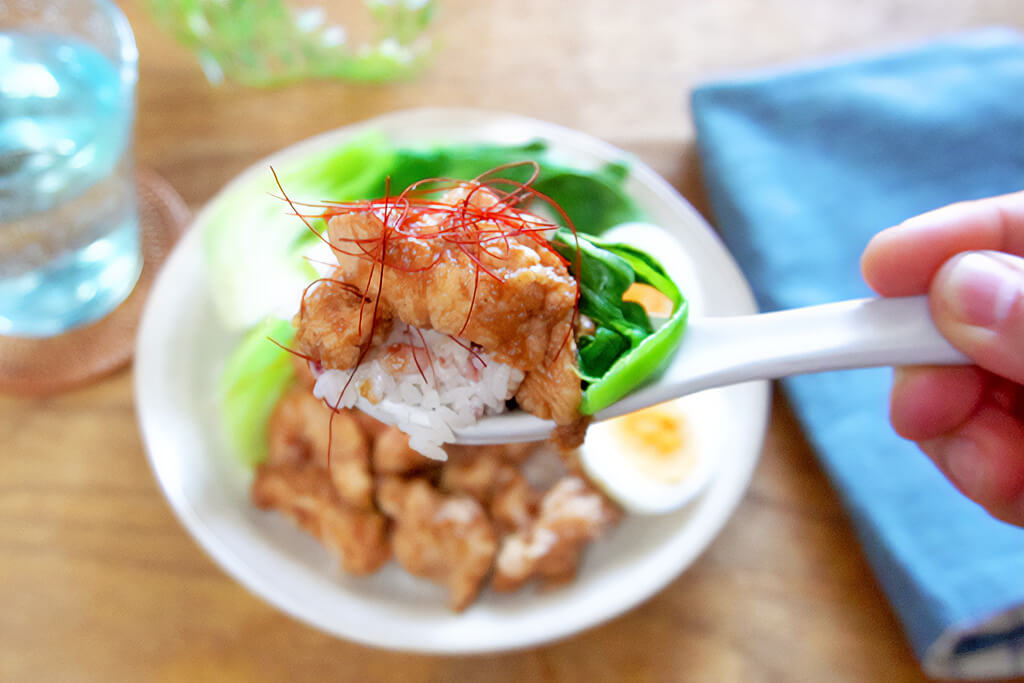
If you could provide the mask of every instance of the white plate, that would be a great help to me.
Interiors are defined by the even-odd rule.
[[[358,578],[342,574],[331,556],[281,516],[256,510],[249,503],[250,472],[233,459],[221,430],[217,394],[218,373],[239,336],[227,330],[215,314],[201,252],[200,233],[213,208],[233,188],[293,156],[307,154],[373,126],[401,143],[448,142],[516,143],[538,138],[546,140],[556,156],[572,163],[593,166],[605,161],[626,160],[632,169],[629,190],[653,222],[663,226],[687,248],[692,272],[681,285],[699,314],[741,314],[755,311],[754,300],[737,266],[698,213],[649,168],[617,149],[581,133],[515,115],[460,109],[421,109],[394,113],[321,135],[282,151],[254,165],[211,200],[169,258],[150,295],[139,332],[135,365],[136,408],[150,462],[167,498],[186,528],[218,563],[248,589],[299,620],[351,641],[400,650],[439,653],[474,653],[526,647],[573,634],[622,613],[653,595],[688,567],[718,533],[744,494],[760,452],[768,411],[769,385],[763,381],[718,390],[714,456],[722,463],[708,489],[683,511],[658,517],[631,517],[589,548],[576,582],[549,592],[528,588],[510,595],[486,591],[464,614],[449,612],[442,588],[412,577],[392,562],[372,577]]]

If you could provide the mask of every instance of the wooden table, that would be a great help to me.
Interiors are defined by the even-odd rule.
[[[648,603],[602,626],[561,642],[526,652],[475,658],[417,656],[374,650],[337,640],[297,623],[246,592],[208,559],[179,525],[158,490],[142,452],[133,409],[130,369],[83,389],[46,399],[0,398],[0,681],[572,681],[914,681],[923,677],[851,531],[851,527],[783,400],[776,397],[770,431],[751,490],[722,534],[692,568]],[[859,49],[885,47],[970,26],[1024,23],[1024,4],[1008,0],[829,0],[813,3],[779,0],[599,0],[441,1],[436,27],[443,46],[428,72],[412,82],[377,87],[314,82],[271,92],[207,84],[191,56],[156,29],[136,0],[122,2],[135,29],[141,54],[137,148],[138,160],[165,176],[195,209],[236,173],[272,151],[321,131],[395,109],[424,105],[460,105],[507,110],[550,120],[596,135],[639,155],[704,210],[687,101],[693,84],[740,69]]]

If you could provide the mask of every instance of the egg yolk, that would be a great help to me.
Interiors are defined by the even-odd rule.
[[[684,415],[675,408],[667,406],[653,406],[613,420],[621,444],[627,457],[631,458],[640,470],[652,478],[667,482],[680,482],[690,471],[694,463],[692,449],[688,447],[688,436],[689,426]]]
[[[672,301],[664,294],[652,286],[641,283],[633,283],[627,288],[622,297],[623,301],[631,301],[640,304],[648,314],[663,317],[671,316],[673,308]]]

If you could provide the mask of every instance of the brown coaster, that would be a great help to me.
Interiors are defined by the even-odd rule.
[[[0,336],[0,392],[27,395],[41,395],[59,392],[88,382],[121,368],[129,362],[133,353],[137,327],[145,300],[160,267],[188,224],[190,213],[180,196],[162,177],[147,169],[138,169],[136,175],[140,215],[140,233],[144,264],[139,280],[129,297],[116,309],[100,320],[53,337],[39,338]]]

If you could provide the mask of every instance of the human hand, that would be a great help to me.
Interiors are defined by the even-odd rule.
[[[969,367],[912,367],[896,369],[889,413],[894,429],[902,436],[915,442],[965,495],[977,502],[997,518],[1024,526],[1024,257],[1024,191],[1012,194],[951,205],[916,217],[876,235],[863,252],[862,268],[865,281],[883,297],[928,294],[932,317],[941,334],[977,364]]]

